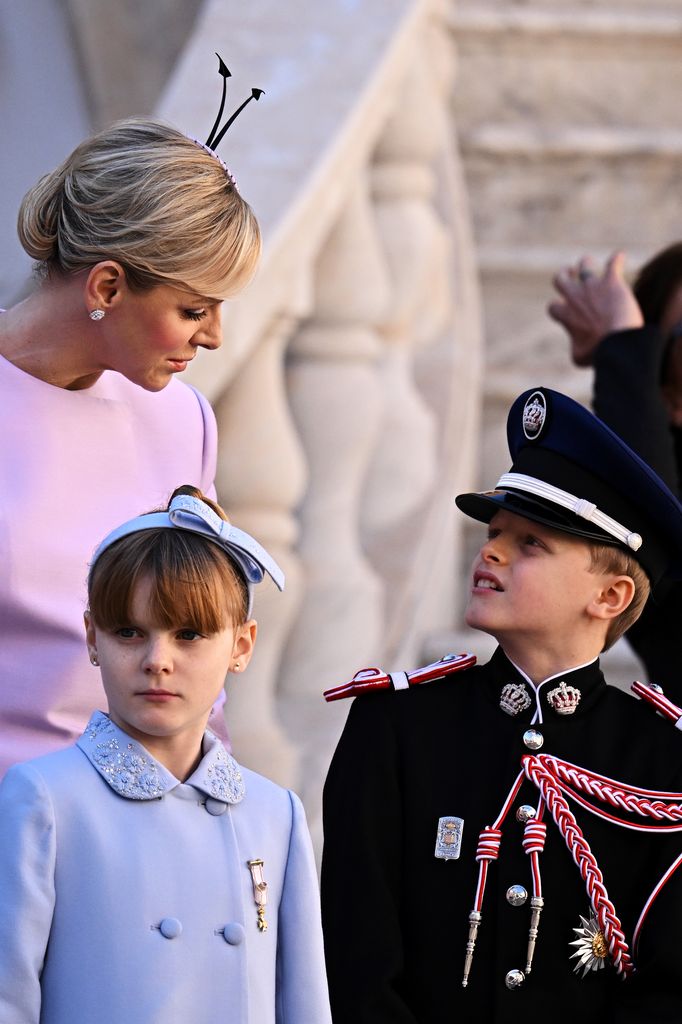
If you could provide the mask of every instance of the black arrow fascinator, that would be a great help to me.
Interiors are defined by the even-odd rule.
[[[242,111],[252,99],[258,100],[264,91],[258,88],[252,88],[251,94],[232,114],[221,128],[219,128],[225,105],[227,84],[227,79],[231,77],[231,73],[220,55],[215,53],[219,60],[219,73],[223,79],[221,102],[217,116],[211,131],[206,141],[205,145],[215,150],[222,140],[226,132]]]
[[[222,140],[227,131],[242,111],[252,99],[258,100],[264,93],[263,89],[252,88],[250,96],[235,110],[222,127],[220,127],[220,122],[223,115],[226,97],[227,79],[232,76],[230,71],[220,55],[216,52],[219,62],[219,73],[223,79],[222,94],[219,109],[214,123],[206,142],[202,142],[197,139],[192,140],[203,148],[221,164],[233,186],[237,188],[236,180],[227,166],[217,153],[216,148]]]

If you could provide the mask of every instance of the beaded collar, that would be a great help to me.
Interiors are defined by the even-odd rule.
[[[145,748],[116,725],[103,712],[95,711],[77,744],[96,770],[113,790],[126,799],[141,800],[159,799],[182,783],[148,753]],[[239,803],[245,795],[245,787],[239,766],[215,735],[206,730],[203,740],[204,753],[201,761],[186,783],[208,796],[226,803]]]

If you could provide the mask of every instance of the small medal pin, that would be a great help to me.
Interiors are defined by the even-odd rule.
[[[263,871],[264,861],[261,859],[254,859],[247,862],[251,875],[253,887],[254,899],[257,910],[257,921],[258,929],[262,932],[266,932],[268,925],[265,916],[265,909],[267,902],[267,883],[264,878]]]
[[[451,816],[439,817],[435,850],[435,857],[444,860],[451,860],[458,859],[460,855],[463,826],[463,819]]]

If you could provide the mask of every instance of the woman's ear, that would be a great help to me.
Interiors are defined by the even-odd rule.
[[[605,579],[602,588],[587,607],[588,614],[595,618],[606,620],[614,619],[627,609],[635,596],[635,584],[631,577],[626,575],[618,575]]]
[[[257,635],[257,624],[255,620],[251,619],[235,630],[232,653],[229,671],[234,672],[243,671],[250,662]]]
[[[88,310],[98,309],[106,313],[112,310],[120,301],[127,284],[125,272],[120,263],[108,259],[95,264],[88,273],[85,284],[85,300]]]

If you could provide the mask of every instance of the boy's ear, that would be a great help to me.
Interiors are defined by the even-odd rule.
[[[250,662],[257,635],[257,624],[255,620],[251,619],[235,630],[231,661],[229,671],[243,671]]]
[[[588,614],[595,618],[606,620],[614,619],[625,611],[631,603],[635,595],[635,584],[631,577],[626,575],[612,576],[607,582],[606,579],[602,588],[587,607]]]

